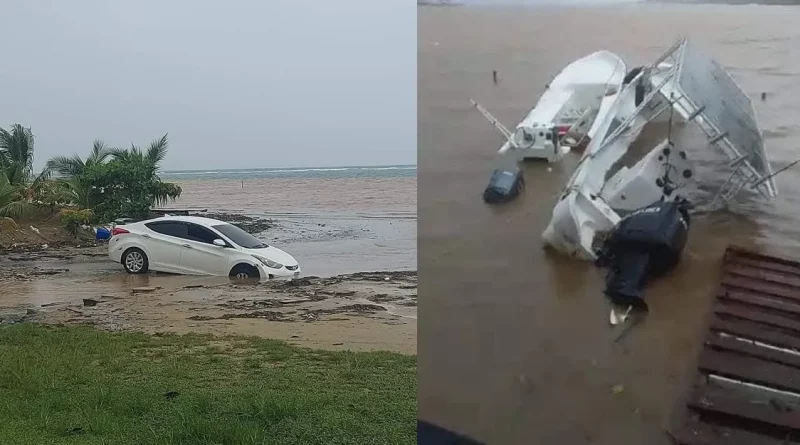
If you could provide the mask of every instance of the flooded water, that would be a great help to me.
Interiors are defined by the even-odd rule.
[[[294,169],[206,172],[168,172],[164,177],[179,184],[183,190],[182,196],[168,207],[206,209],[211,212],[225,212],[265,217],[277,220],[278,226],[260,235],[266,241],[292,254],[300,263],[305,275],[326,276],[363,271],[384,270],[415,270],[417,261],[416,166],[390,166],[386,167],[353,167],[314,169]]]
[[[526,188],[524,195],[509,206],[490,208],[481,201],[481,193],[498,161],[495,154],[503,139],[467,101],[472,96],[509,127],[515,125],[531,108],[547,83],[566,63],[604,48],[620,54],[631,67],[652,61],[682,35],[723,64],[753,99],[775,170],[800,157],[800,127],[796,122],[800,105],[800,36],[793,25],[800,19],[800,8],[765,6],[703,6],[647,4],[574,9],[494,7],[419,8],[418,21],[419,276],[421,292],[419,315],[419,417],[493,444],[601,443],[614,444],[669,444],[663,430],[696,351],[718,277],[721,255],[728,244],[760,248],[772,253],[800,256],[799,215],[800,170],[790,170],[776,177],[781,196],[772,202],[747,201],[721,212],[695,215],[684,260],[672,274],[646,290],[651,314],[623,342],[614,343],[602,290],[603,271],[588,264],[543,251],[541,238],[557,196],[576,165],[577,155],[570,155],[561,165],[525,164]],[[718,183],[726,178],[715,170],[722,159],[708,152],[703,140],[688,130],[676,139],[700,163],[696,177],[704,183]],[[491,70],[498,70],[499,84],[493,86]],[[622,393],[611,393],[616,385],[623,385]]]
[[[125,273],[120,264],[112,262],[103,256],[99,256],[94,259],[34,261],[29,266],[45,269],[67,269],[68,272],[38,279],[9,281],[3,282],[0,292],[0,308],[30,307],[34,308],[45,307],[54,303],[66,303],[81,304],[83,298],[96,299],[103,295],[129,295],[132,288],[139,287],[181,288],[187,285],[198,285],[211,286],[229,283],[228,277],[193,276],[162,274],[154,275],[133,275]],[[19,264],[3,263],[4,267],[13,267]]]

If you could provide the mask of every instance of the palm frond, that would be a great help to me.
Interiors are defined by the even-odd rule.
[[[47,161],[46,169],[52,172],[53,171],[65,176],[74,176],[79,175],[85,170],[85,164],[79,155],[76,154],[70,157],[62,156],[56,156]]]
[[[93,145],[92,150],[90,155],[87,159],[85,163],[87,164],[99,164],[104,162],[107,158],[111,156],[113,148],[107,146],[102,140],[97,139],[93,141]]]
[[[31,187],[37,189],[41,187],[46,181],[50,179],[51,175],[51,170],[46,167],[33,179]]]
[[[73,177],[65,180],[63,182],[70,191],[72,196],[72,201],[82,209],[91,208],[89,200],[89,193],[90,187],[81,181],[81,179],[77,177]]]
[[[23,218],[31,214],[34,209],[33,205],[25,201],[21,200],[8,202],[4,205],[0,203],[0,216],[5,217],[9,217],[15,219]]]
[[[165,183],[158,180],[154,185],[152,192],[153,192],[153,200],[156,205],[161,206],[166,205],[169,201],[174,201],[181,195],[182,191],[181,187],[173,183]]]
[[[32,211],[32,207],[23,197],[20,192],[19,187],[15,186],[9,182],[9,180],[4,173],[0,173],[0,216],[16,218],[27,216]]]
[[[0,152],[2,152],[3,165],[9,180],[12,184],[23,183],[29,179],[32,170],[34,150],[34,137],[30,128],[26,128],[19,124],[15,124],[11,126],[10,131],[0,128]],[[12,169],[13,173],[9,174]]]
[[[168,148],[168,134],[166,134],[159,139],[153,141],[147,150],[146,157],[152,164],[156,165],[165,158]]]
[[[115,148],[113,148],[109,150],[110,152],[110,156],[116,159],[122,160],[130,158],[130,154],[129,150],[125,149]]]

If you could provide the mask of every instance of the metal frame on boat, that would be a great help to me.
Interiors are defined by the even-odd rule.
[[[680,39],[652,64],[642,68],[616,96],[614,104],[595,125],[597,133],[605,136],[592,139],[553,211],[552,219],[543,234],[544,242],[562,252],[589,260],[595,259],[598,248],[598,235],[609,232],[625,214],[660,201],[685,199],[681,191],[687,180],[693,176],[692,163],[686,151],[676,148],[670,137],[674,112],[685,121],[696,124],[707,135],[709,143],[729,158],[733,172],[715,195],[714,203],[731,200],[744,188],[757,191],[766,198],[777,196],[777,189],[764,147],[762,135],[750,100],[727,72],[715,61],[705,56],[684,39]],[[648,122],[669,119],[669,130],[663,141],[659,143],[630,168],[619,164]]]

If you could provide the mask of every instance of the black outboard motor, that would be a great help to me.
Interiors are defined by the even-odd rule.
[[[647,310],[647,306],[642,298],[641,291],[648,280],[666,273],[677,264],[687,241],[690,220],[687,201],[674,202],[660,202],[637,210],[623,218],[611,232],[598,256],[597,265],[610,267],[606,279],[606,288],[604,292],[614,304]]]
[[[515,168],[511,170],[495,170],[491,177],[488,185],[483,194],[483,198],[486,203],[500,203],[509,202],[517,196],[524,186],[524,178],[519,168]]]

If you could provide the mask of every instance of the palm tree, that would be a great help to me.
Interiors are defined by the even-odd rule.
[[[69,178],[73,178],[82,174],[87,167],[97,164],[102,164],[111,156],[113,148],[108,148],[102,140],[95,140],[90,154],[84,161],[77,153],[70,157],[64,156],[56,156],[52,158],[47,162],[46,169],[52,172],[56,172],[61,175]]]
[[[88,191],[90,188],[89,184],[85,184],[81,176],[86,169],[94,165],[102,164],[111,156],[114,149],[107,146],[102,140],[96,139],[93,143],[92,149],[90,155],[84,160],[77,153],[70,157],[64,156],[57,156],[50,159],[47,163],[45,169],[48,175],[54,171],[64,177],[61,182],[70,192],[72,196],[71,200],[81,208],[88,208],[90,204],[88,201]],[[59,193],[58,199],[62,199]]]
[[[131,148],[127,149],[112,149],[111,154],[115,159],[126,160],[135,157],[145,160],[157,169],[159,164],[166,156],[168,149],[168,134],[166,134],[159,139],[152,141],[146,152],[132,144]]]
[[[0,217],[5,217],[18,218],[28,215],[32,209],[32,205],[26,200],[21,192],[21,188],[10,183],[4,171],[0,171]]]
[[[168,202],[177,198],[181,193],[181,189],[177,184],[161,182],[157,174],[159,164],[166,156],[168,149],[168,133],[160,138],[153,140],[147,150],[144,151],[132,144],[131,148],[126,150],[116,149],[111,151],[115,159],[123,161],[134,161],[148,164],[153,170],[153,196],[154,204],[160,205],[164,205]]]
[[[34,147],[34,138],[30,128],[26,128],[19,124],[15,124],[11,126],[10,131],[0,128],[0,166],[9,184],[14,186],[27,184],[31,179],[33,167]]]

